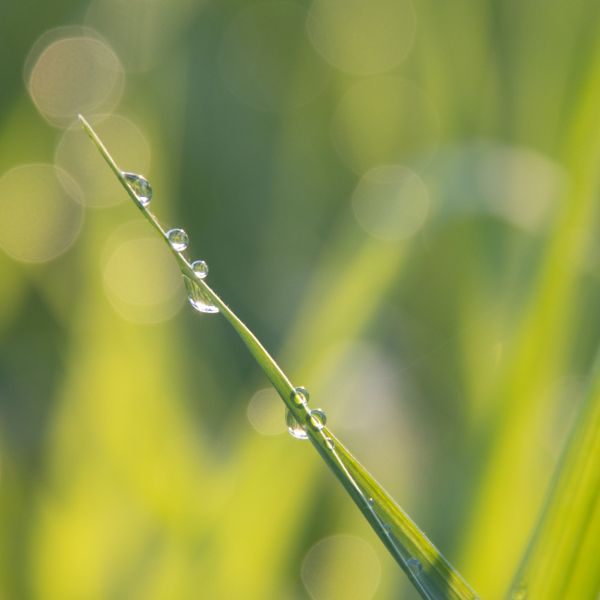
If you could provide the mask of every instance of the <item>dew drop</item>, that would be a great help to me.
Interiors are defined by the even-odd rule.
[[[181,252],[185,250],[188,246],[189,240],[187,233],[183,229],[175,228],[169,230],[166,235],[171,246],[176,252]]]
[[[334,450],[335,447],[335,443],[334,442],[331,438],[327,437],[326,436],[325,441],[326,447],[330,450]]]
[[[185,284],[188,292],[188,299],[190,304],[196,311],[208,314],[214,314],[219,312],[219,310],[212,302],[205,290],[198,284],[193,281],[188,277],[184,277]]]
[[[370,506],[374,506],[375,503],[373,498],[371,497],[368,498],[368,503]]]
[[[195,260],[191,265],[193,271],[197,278],[203,279],[207,276],[209,268],[207,263],[203,260]]]
[[[127,182],[130,188],[134,193],[141,206],[146,207],[150,202],[152,198],[152,187],[146,178],[138,174],[125,172],[123,176]]]
[[[322,430],[326,423],[327,418],[325,412],[321,409],[314,409],[310,411],[310,423],[312,427],[318,431]]]
[[[300,405],[306,405],[310,399],[310,395],[309,391],[305,388],[301,386],[294,388],[290,394],[290,398],[295,404]]]
[[[407,565],[410,571],[417,575],[421,573],[423,569],[421,562],[417,559],[415,558],[411,558],[407,560]]]
[[[291,412],[287,409],[286,416],[286,423],[288,428],[288,432],[297,439],[304,440],[308,439],[308,435],[303,425],[297,421]]]

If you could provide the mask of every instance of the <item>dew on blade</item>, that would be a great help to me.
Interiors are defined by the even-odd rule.
[[[310,395],[309,391],[305,388],[300,386],[291,391],[290,397],[293,402],[298,405],[306,405],[310,399]]]
[[[152,187],[146,178],[137,174],[124,172],[123,176],[127,182],[130,188],[134,193],[141,206],[146,207],[150,202],[152,198]]]
[[[414,558],[410,558],[409,560],[408,558],[407,564],[408,568],[416,575],[420,574],[421,573],[423,568],[421,563],[418,559]]]
[[[195,260],[191,265],[193,271],[197,278],[204,279],[207,275],[209,270],[208,265],[205,260]]]
[[[189,239],[187,233],[182,229],[178,228],[174,228],[169,230],[166,235],[171,246],[176,252],[182,252],[188,247]]]
[[[286,423],[288,428],[288,432],[296,439],[304,440],[308,439],[308,435],[306,431],[304,426],[296,420],[292,413],[288,410],[286,413]]]
[[[326,423],[327,418],[325,412],[321,409],[314,409],[310,411],[310,423],[313,428],[318,431],[322,430]]]
[[[208,314],[214,314],[219,312],[219,310],[212,302],[206,291],[199,285],[193,281],[188,277],[184,277],[185,284],[188,292],[188,299],[190,304],[196,311]]]
[[[330,450],[334,450],[335,446],[335,444],[333,440],[331,438],[327,437],[325,439],[325,443],[328,449]]]

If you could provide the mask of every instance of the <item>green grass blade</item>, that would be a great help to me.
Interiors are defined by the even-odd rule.
[[[600,357],[596,362],[585,404],[566,447],[542,515],[513,586],[513,597],[526,593],[527,597],[551,599],[570,598],[596,598],[600,592],[600,502],[600,392]]]
[[[174,250],[169,242],[167,233],[153,214],[141,203],[125,176],[88,122],[80,115],[83,127],[138,208],[169,246],[188,285],[218,308],[240,337],[282,399],[295,420],[300,423],[315,448],[334,473],[385,545],[423,598],[435,600],[465,600],[477,598],[475,593],[461,576],[448,562],[416,525],[333,434],[319,414],[311,410],[304,396],[297,391],[283,371],[255,336],[204,280],[197,278],[191,265],[181,252]]]

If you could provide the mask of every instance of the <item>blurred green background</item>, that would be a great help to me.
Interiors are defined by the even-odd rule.
[[[160,0],[3,0],[0,9],[0,597],[10,599],[413,599],[405,577],[307,442],[297,442],[285,433],[283,406],[228,325],[219,317],[195,314],[188,306],[174,262],[125,195],[73,119],[79,111],[90,119],[123,169],[144,173],[154,186],[153,210],[165,224],[184,226],[191,237],[191,257],[209,261],[209,281],[275,355],[293,382],[311,389],[311,404],[326,410],[333,430],[405,508],[484,599],[502,598],[523,555],[572,422],[599,337],[598,150],[600,139],[600,4],[597,0],[457,1],[399,0],[230,1]]]

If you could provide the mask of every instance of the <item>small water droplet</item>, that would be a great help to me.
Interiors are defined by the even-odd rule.
[[[521,584],[513,591],[512,596],[511,595],[512,600],[524,600],[527,598],[528,594],[527,586],[525,584]]]
[[[191,265],[193,271],[197,278],[203,279],[207,276],[209,268],[207,263],[203,260],[195,260]]]
[[[331,438],[327,437],[326,436],[325,441],[326,446],[329,450],[333,450],[335,448],[335,444],[333,440]]]
[[[368,500],[368,502],[370,506],[374,506],[375,502],[373,498],[371,497],[369,497]]]
[[[152,198],[152,187],[146,178],[138,174],[125,172],[123,175],[129,186],[134,193],[139,203],[145,208],[150,202]]]
[[[286,416],[286,423],[288,428],[288,432],[297,439],[304,440],[308,439],[308,435],[303,425],[297,421],[291,412],[287,409]]]
[[[300,405],[306,405],[310,398],[310,394],[308,390],[301,386],[297,386],[290,394],[290,398],[295,404]]]
[[[181,252],[185,250],[188,246],[189,240],[187,233],[183,229],[175,228],[169,230],[166,235],[171,246],[176,252]]]
[[[312,427],[318,431],[322,430],[325,426],[327,417],[325,412],[321,409],[314,409],[310,411],[310,423]]]
[[[422,572],[423,568],[421,563],[418,559],[414,558],[410,558],[409,560],[408,558],[407,564],[408,568],[415,574],[419,574]]]
[[[188,292],[188,299],[190,304],[196,311],[208,314],[214,314],[219,312],[219,310],[212,302],[209,296],[201,286],[188,277],[184,277],[184,281]]]

